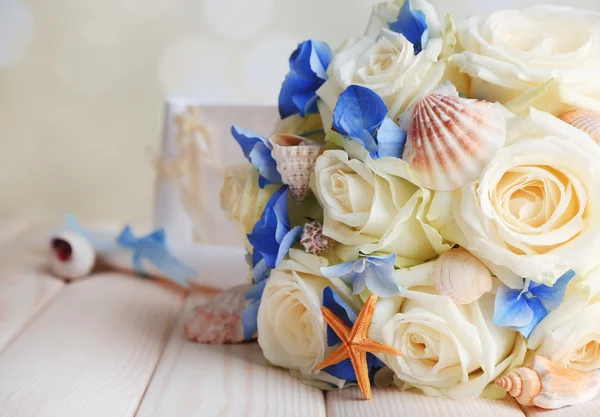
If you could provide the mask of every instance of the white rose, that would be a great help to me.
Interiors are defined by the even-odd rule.
[[[329,79],[317,90],[317,94],[322,100],[318,105],[326,127],[331,126],[331,115],[341,93],[352,84],[368,87],[377,93],[384,101],[388,108],[388,116],[393,119],[397,118],[403,111],[417,100],[435,89],[443,83],[446,66],[445,60],[439,60],[444,45],[442,39],[430,37],[428,43],[421,53],[415,56],[413,45],[402,35],[383,28],[376,39],[365,36],[356,40],[350,40],[334,57],[328,69]]]
[[[449,59],[461,71],[471,76],[471,84],[469,96],[504,103],[515,98],[526,91],[545,84],[551,79],[558,81],[558,91],[548,94],[534,102],[534,107],[557,115],[575,106],[600,112],[600,20],[600,12],[545,5],[519,10],[506,10],[494,13],[487,17],[475,16],[468,19],[459,27],[459,40],[464,51]]]
[[[417,185],[416,175],[403,160],[395,158],[381,158],[374,161],[368,156],[362,161],[358,159],[350,159],[346,151],[330,150],[321,155],[316,162],[313,188],[324,212],[324,234],[354,250],[348,252],[347,260],[356,259],[359,250],[364,254],[379,253],[397,253],[397,265],[408,266],[415,265],[433,258],[451,248],[451,244],[444,241],[438,232],[430,223],[436,218],[434,193]]]
[[[426,395],[458,399],[474,398],[481,395],[486,386],[510,367],[521,364],[526,350],[525,341],[518,333],[507,328],[496,327],[493,323],[494,294],[487,293],[477,301],[467,305],[456,305],[449,297],[438,295],[432,286],[416,286],[394,298],[380,299],[376,307],[373,322],[369,334],[373,338],[398,349],[402,352],[402,356],[383,355],[382,359],[393,371],[397,380],[403,381],[423,391]]]
[[[244,241],[247,249],[252,253],[252,246],[248,243],[247,234],[251,233],[254,226],[261,216],[268,201],[272,195],[277,189],[278,185],[270,185],[261,190],[258,185],[258,171],[249,164],[236,165],[228,166],[225,173],[225,179],[220,192],[220,201],[221,207],[232,221],[238,230],[240,236]]]
[[[272,364],[290,369],[294,374],[307,381],[322,381],[332,385],[324,385],[320,388],[342,387],[345,382],[315,368],[330,351],[326,342],[326,324],[321,314],[322,296],[325,287],[332,286],[331,282],[320,274],[320,268],[328,265],[326,260],[299,250],[291,249],[289,255],[271,274],[265,287],[258,313],[258,342],[266,359]]]
[[[536,353],[566,367],[583,371],[588,371],[600,368],[600,267],[586,275],[585,280],[579,283],[575,281],[569,286],[566,297],[560,306],[554,310],[535,327],[528,340],[528,347]]]
[[[459,230],[445,236],[466,248],[480,259],[509,287],[521,289],[524,277],[550,286],[567,270],[587,266],[596,256],[600,241],[600,147],[587,135],[547,113],[532,110],[530,116],[507,119],[507,147],[497,152],[478,180],[456,191],[453,212]]]

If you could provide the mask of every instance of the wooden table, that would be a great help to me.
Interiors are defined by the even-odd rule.
[[[185,299],[182,294],[153,282],[117,273],[103,273],[75,283],[65,284],[48,274],[44,268],[48,226],[33,226],[25,222],[0,223],[0,417],[58,416],[112,417],[271,416],[345,416],[453,416],[460,417],[477,416],[596,416],[600,407],[600,399],[581,406],[548,412],[531,408],[521,409],[514,400],[492,401],[481,399],[459,402],[427,397],[411,392],[401,392],[395,389],[375,389],[373,401],[363,401],[357,388],[327,393],[303,384],[283,370],[267,366],[256,343],[228,346],[202,345],[185,340],[182,323],[193,306],[206,298],[207,294],[194,294]]]

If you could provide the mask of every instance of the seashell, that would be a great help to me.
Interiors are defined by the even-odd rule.
[[[297,201],[301,201],[305,199],[310,191],[309,184],[310,180],[310,176],[314,170],[315,162],[317,158],[324,150],[323,146],[317,142],[299,136],[288,134],[277,134],[271,137],[270,142],[273,146],[272,155],[277,164],[277,168],[285,184],[289,185],[292,198]]]
[[[457,304],[468,304],[477,300],[484,294],[490,291],[492,287],[492,278],[488,268],[475,257],[463,248],[456,248],[442,254],[434,264],[432,272],[434,279],[434,285],[439,294],[448,296]]]
[[[595,113],[588,110],[580,109],[569,111],[559,116],[560,119],[573,126],[589,134],[596,143],[600,144],[600,116]]]
[[[50,238],[50,244],[49,269],[54,275],[67,280],[80,279],[90,274],[96,262],[96,252],[89,241],[79,234],[69,231],[65,231],[54,235]]]
[[[245,341],[243,333],[242,316],[243,312],[248,305],[250,301],[245,298],[252,285],[250,284],[242,284],[218,294],[208,302],[196,308],[193,314],[184,325],[185,331],[188,338],[201,343],[210,344],[221,344],[240,343]]]
[[[319,255],[325,253],[334,246],[337,242],[333,239],[323,234],[323,228],[320,222],[315,220],[304,225],[300,242],[308,253]]]
[[[423,186],[435,190],[454,190],[477,178],[494,155],[504,145],[506,137],[506,124],[500,107],[491,102],[460,98],[453,88],[453,94],[446,90],[441,90],[428,95],[419,101],[409,115],[408,124],[407,140],[402,158],[417,172]]]
[[[519,368],[495,381],[496,385],[504,389],[522,405],[535,406],[546,409],[554,409],[566,406],[579,404],[590,400],[597,396],[600,391],[600,370],[585,372],[569,369],[540,356],[536,356],[531,366]]]

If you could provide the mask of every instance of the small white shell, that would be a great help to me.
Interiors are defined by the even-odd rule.
[[[89,241],[79,234],[69,231],[64,231],[51,236],[50,243],[49,270],[55,275],[61,278],[69,280],[82,278],[90,274],[96,262],[96,253]]]
[[[314,141],[299,136],[288,134],[277,134],[271,137],[270,142],[273,146],[272,155],[277,164],[277,168],[285,184],[289,185],[292,198],[297,201],[301,201],[305,199],[310,191],[309,184],[310,180],[310,176],[314,170],[315,162],[318,156],[322,153],[324,149],[322,145]]]
[[[468,304],[477,300],[484,294],[490,291],[492,287],[492,278],[488,269],[476,258],[463,248],[455,248],[441,255],[435,263],[432,272],[434,279],[434,285],[439,294],[448,296],[457,304]]]
[[[531,366],[519,368],[495,381],[496,385],[503,388],[521,404],[528,406],[536,406],[546,409],[554,409],[566,406],[579,404],[590,400],[596,397],[600,391],[600,370],[585,372],[569,369],[540,356],[536,356]]]
[[[197,307],[193,314],[188,320],[184,326],[187,337],[192,340],[202,343],[209,344],[219,344],[240,343],[244,341],[242,318],[243,312],[250,302],[245,299],[246,295],[251,288],[251,284],[242,284],[218,294],[207,303]]]
[[[447,89],[430,94],[417,103],[408,117],[402,117],[409,121],[407,139],[403,157],[418,174],[423,186],[435,190],[454,190],[477,178],[497,151],[503,147],[506,139],[506,124],[500,108],[493,103],[480,100],[462,99],[457,94],[449,94]]]
[[[595,142],[600,144],[600,116],[588,110],[580,109],[569,111],[559,116],[560,119],[573,126],[589,134]]]

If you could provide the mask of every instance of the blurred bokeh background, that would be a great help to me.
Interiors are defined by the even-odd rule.
[[[151,150],[158,150],[163,98],[167,95],[190,95],[207,104],[250,104],[275,105],[280,84],[287,70],[287,58],[298,42],[308,38],[325,40],[336,48],[344,39],[362,34],[375,0],[0,0],[0,216],[36,214],[52,216],[71,211],[86,218],[151,220],[155,173],[151,163]],[[472,13],[485,13],[505,7],[524,7],[541,1],[505,0],[432,0],[442,13],[451,12],[457,21]],[[598,0],[558,0],[544,2],[599,9]]]

